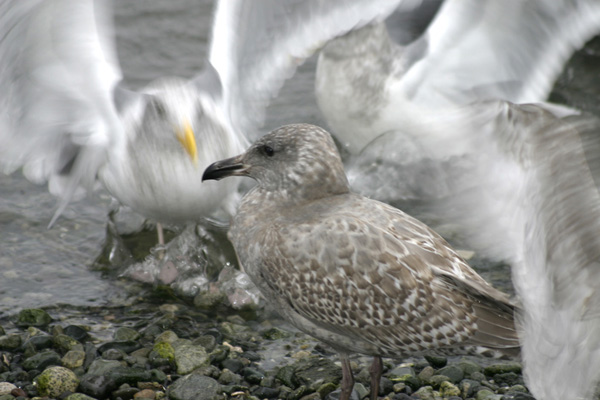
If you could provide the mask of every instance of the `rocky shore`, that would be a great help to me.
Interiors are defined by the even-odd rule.
[[[41,399],[89,400],[94,399],[169,399],[173,400],[236,399],[338,399],[341,369],[335,353],[306,335],[290,329],[277,319],[258,318],[255,311],[235,311],[221,307],[217,310],[200,307],[174,299],[150,298],[127,307],[87,309],[27,309],[10,318],[0,319],[0,400]],[[404,360],[384,360],[385,371],[380,387],[380,398],[400,400],[422,399],[533,400],[523,383],[520,363],[473,358],[431,357]],[[369,398],[369,357],[358,357],[352,362],[356,380],[354,399]]]

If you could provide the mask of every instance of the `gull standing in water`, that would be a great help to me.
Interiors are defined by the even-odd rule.
[[[348,399],[354,385],[348,355],[355,352],[374,356],[371,381],[371,399],[376,399],[382,370],[381,357],[400,357],[438,351],[444,353],[479,353],[519,355],[519,341],[513,318],[514,308],[508,297],[488,284],[460,258],[444,240],[426,225],[393,207],[351,192],[337,148],[329,134],[317,126],[298,124],[282,127],[262,137],[241,155],[214,163],[206,169],[202,179],[220,179],[232,176],[247,176],[257,181],[257,185],[245,195],[233,220],[229,235],[242,266],[270,303],[297,328],[327,343],[341,354],[343,374],[340,399]]]
[[[330,42],[320,54],[316,87],[318,103],[335,135],[349,152],[357,155],[350,160],[349,177],[354,188],[367,195],[390,202],[406,199],[430,203],[434,218],[452,222],[469,244],[484,254],[511,262],[514,286],[524,306],[521,317],[524,375],[531,392],[540,400],[591,398],[600,377],[600,304],[598,295],[600,288],[600,197],[598,190],[600,148],[598,134],[600,126],[597,120],[568,108],[540,102],[545,101],[558,74],[571,53],[600,31],[600,4],[596,1],[462,1],[446,0],[421,37],[402,47],[391,42],[384,24],[371,25]]]

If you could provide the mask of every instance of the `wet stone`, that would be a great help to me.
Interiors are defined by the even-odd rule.
[[[220,393],[221,385],[215,380],[209,377],[195,374],[190,374],[180,378],[169,387],[167,393],[170,400],[212,400]]]
[[[491,390],[487,389],[483,389],[478,391],[475,397],[476,400],[500,400],[501,396],[494,394]]]
[[[326,382],[332,382],[336,384],[340,382],[342,375],[341,367],[337,366],[333,361],[323,358],[310,358],[308,359],[303,359],[296,363],[296,369],[295,374],[296,378],[300,384],[305,385],[315,390],[322,384]]]
[[[489,366],[484,369],[484,374],[487,376],[493,376],[499,374],[507,373],[511,372],[515,373],[520,374],[522,370],[521,364],[517,363],[506,363],[504,364],[494,364]]]
[[[123,384],[125,385],[122,385],[111,393],[112,397],[113,398],[128,399],[132,399],[140,391],[137,387],[132,387],[127,384]]]
[[[9,382],[0,382],[0,395],[10,394],[12,390],[16,389],[17,387],[13,384]]]
[[[71,350],[66,353],[61,360],[63,366],[70,369],[74,369],[83,366],[85,358],[85,352],[82,350]]]
[[[217,341],[215,337],[211,335],[202,335],[193,341],[193,344],[196,345],[202,346],[209,353],[213,351],[217,345]]]
[[[28,346],[31,345],[33,349],[38,350],[38,351],[43,349],[50,348],[54,345],[53,339],[54,340],[53,336],[45,334],[38,335],[32,336],[24,342],[24,346]]]
[[[427,362],[434,368],[437,369],[442,368],[446,366],[448,361],[446,357],[437,356],[429,355],[425,355],[424,357]]]
[[[121,362],[113,360],[96,359],[90,366],[88,369],[88,374],[93,375],[107,375],[112,369],[118,368],[122,366]]]
[[[509,372],[507,373],[497,374],[493,376],[493,379],[496,384],[504,386],[513,386],[518,384],[522,384],[524,383],[522,377],[513,372]]]
[[[268,340],[277,340],[290,337],[291,333],[275,327],[272,328],[267,330],[262,333],[263,338],[267,339]]]
[[[33,370],[43,370],[50,366],[61,366],[61,358],[55,351],[51,350],[45,350],[26,359],[23,363],[23,368],[28,371]]]
[[[466,377],[470,377],[473,373],[482,371],[482,367],[471,361],[467,360],[462,360],[458,363],[459,369],[460,367]]]
[[[439,389],[443,382],[450,382],[450,378],[444,375],[433,375],[426,383],[431,386],[435,389]]]
[[[53,321],[49,314],[45,311],[40,309],[24,309],[19,312],[16,322],[16,325],[20,327],[28,327],[32,326],[37,327],[46,327]]]
[[[461,395],[461,392],[459,388],[455,385],[451,383],[446,381],[447,382],[442,382],[439,388],[440,395],[445,398],[448,397],[456,396],[457,397]]]
[[[450,380],[453,383],[457,383],[461,381],[464,377],[464,373],[462,369],[455,365],[450,365],[445,367],[438,370],[437,370],[436,374],[439,375],[447,376]]]
[[[243,380],[242,376],[239,375],[225,368],[225,369],[222,370],[218,380],[219,383],[225,385],[233,385],[240,384]]]
[[[259,384],[265,376],[264,372],[261,371],[257,369],[249,367],[247,367],[243,369],[242,373],[244,378],[248,383],[253,384]]]
[[[143,346],[136,341],[129,340],[127,341],[118,341],[108,342],[101,345],[97,350],[101,354],[110,349],[116,349],[128,354],[132,352],[141,348]]]
[[[522,392],[507,392],[502,398],[502,400],[535,400],[535,399],[531,394]]]
[[[150,371],[138,368],[120,366],[113,369],[108,372],[107,376],[111,379],[118,385],[126,383],[131,385],[135,385],[139,381],[152,381],[152,375]]]
[[[115,331],[114,336],[114,340],[117,341],[136,341],[141,337],[140,333],[133,329],[128,327],[120,327]]]
[[[464,398],[470,398],[474,396],[481,388],[481,384],[477,381],[476,381],[469,379],[464,379],[464,380],[460,382],[459,387]]]
[[[185,344],[176,347],[174,354],[178,373],[184,375],[190,373],[197,368],[209,364],[209,357],[204,348],[200,346],[196,346],[189,344]]]
[[[113,380],[106,376],[86,374],[81,379],[79,387],[82,392],[94,398],[106,398],[109,392],[110,392],[117,387],[116,383]]]
[[[295,375],[296,367],[288,365],[279,369],[276,374],[276,378],[280,381],[285,385],[293,389],[294,389],[301,385]]]
[[[102,353],[102,358],[106,360],[123,360],[124,358],[127,354],[124,352],[120,350],[112,348],[110,348]]]
[[[69,395],[63,400],[97,400],[94,398],[81,393],[74,393]]]
[[[66,352],[71,350],[78,349],[83,350],[83,347],[81,343],[69,336],[65,334],[61,334],[54,336],[53,341],[55,347],[63,352]]]
[[[79,381],[75,374],[70,370],[66,368],[57,366],[53,366],[44,370],[36,379],[37,388],[40,395],[55,398],[66,392],[74,392],[77,388],[79,384]]]
[[[0,336],[0,350],[13,350],[17,349],[21,346],[22,340],[20,335],[16,334],[8,334],[10,335],[6,335]]]
[[[64,334],[69,336],[79,342],[82,342],[88,339],[89,337],[88,331],[84,328],[80,326],[74,325],[70,325],[64,328]]]
[[[253,389],[252,394],[260,399],[273,399],[278,398],[279,394],[279,389],[272,388],[260,386],[254,390]]]
[[[227,369],[235,373],[237,373],[241,371],[245,366],[245,364],[239,359],[225,359],[221,364],[222,367]]]

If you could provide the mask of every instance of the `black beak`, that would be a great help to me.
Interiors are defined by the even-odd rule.
[[[241,156],[234,157],[218,161],[208,166],[204,172],[202,177],[202,181],[209,180],[219,180],[231,176],[242,176],[246,175],[247,166],[241,162]]]

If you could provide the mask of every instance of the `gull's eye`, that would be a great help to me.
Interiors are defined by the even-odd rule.
[[[166,114],[166,110],[164,105],[160,100],[154,99],[153,99],[151,103],[154,110],[159,118],[165,118]]]
[[[273,148],[267,145],[264,145],[262,149],[265,154],[269,157],[271,157],[274,155],[274,151],[275,152]]]

